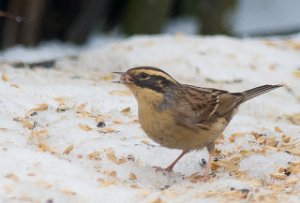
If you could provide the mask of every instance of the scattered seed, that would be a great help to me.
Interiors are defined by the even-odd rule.
[[[111,81],[112,79],[112,74],[110,73],[105,75],[104,75],[100,78],[106,81]]]
[[[164,185],[161,189],[161,190],[165,190],[171,187],[168,185]]]
[[[284,143],[286,143],[290,142],[291,138],[290,136],[283,134],[281,138]]]
[[[65,104],[65,100],[69,97],[55,97],[54,100],[60,105],[64,105]]]
[[[295,70],[293,73],[294,76],[298,78],[300,78],[300,70]]]
[[[148,145],[150,144],[150,141],[148,140],[142,140],[141,143]]]
[[[279,142],[277,141],[275,136],[271,136],[270,138],[269,136],[267,140],[266,138],[266,144],[269,146],[276,147],[277,146]]]
[[[201,175],[197,172],[195,173],[194,173],[186,178],[189,178],[187,179],[194,183],[196,183],[203,180],[203,176]]]
[[[257,138],[257,142],[260,144],[265,144],[266,142],[266,138],[263,136]]]
[[[25,118],[20,117],[16,117],[15,116],[14,121],[20,122],[24,125],[22,126],[25,127],[31,130],[36,127],[37,123],[35,121],[31,121]]]
[[[77,109],[77,113],[81,113],[85,112],[85,108],[87,105],[87,103],[83,103],[83,104],[78,105],[76,109]]]
[[[287,150],[288,153],[298,156],[300,156],[300,149],[299,149],[293,148],[295,149],[291,149]]]
[[[36,137],[43,137],[47,135],[48,135],[48,131],[45,129],[37,131],[36,130],[32,130],[31,132],[30,139],[34,139]]]
[[[19,177],[13,173],[8,173],[10,174],[5,175],[5,179],[6,178],[10,179],[14,181],[18,181],[19,179]]]
[[[100,128],[99,130],[98,128],[98,132],[103,133],[112,133],[117,131],[112,128]]]
[[[291,162],[288,167],[288,169],[291,173],[292,174],[299,174],[300,172],[300,161],[296,162]]]
[[[53,203],[54,202],[53,199],[48,199],[47,198],[46,203]]]
[[[109,118],[111,116],[105,115],[106,116],[103,115],[101,116],[97,116],[95,120],[97,123],[101,122],[105,122],[105,119]]]
[[[2,75],[2,80],[6,82],[8,82],[10,80],[8,74],[4,73]]]
[[[66,189],[62,189],[61,192],[67,195],[72,195],[73,196],[77,194],[76,192]]]
[[[136,189],[141,189],[140,186],[136,185],[137,184],[134,184],[130,185],[131,188]]]
[[[88,154],[88,159],[93,160],[101,160],[100,153],[99,151],[95,151],[93,152]]]
[[[271,177],[275,179],[282,180],[286,179],[287,176],[285,174],[279,173],[273,173],[272,172]]]
[[[126,114],[130,113],[131,109],[130,107],[127,107],[123,109],[122,108],[121,113]]]
[[[288,118],[292,123],[296,125],[300,125],[300,113],[296,113],[298,114],[295,114],[291,116],[288,117]]]
[[[37,113],[35,110],[34,112],[30,114],[30,116],[34,116],[38,114]]]
[[[125,157],[121,157],[120,159],[116,158],[118,157],[116,156],[114,151],[110,149],[110,150],[107,151],[106,155],[109,160],[119,165],[125,163],[127,161]]]
[[[105,122],[103,121],[102,121],[98,123],[97,126],[98,128],[102,128],[106,126]]]
[[[64,112],[71,109],[72,108],[63,104],[61,105],[59,105],[56,110],[57,113]]]
[[[135,161],[135,157],[131,154],[130,153],[127,157],[127,160],[131,161]]]
[[[41,151],[45,152],[48,151],[46,152],[51,152],[50,147],[46,144],[42,142],[40,142],[38,146]]]
[[[115,180],[111,181],[108,181],[101,178],[97,179],[97,181],[101,183],[101,187],[107,187],[115,184],[116,181]]]
[[[137,178],[137,176],[133,173],[131,172],[129,175],[129,179],[132,180],[136,180]]]
[[[11,83],[10,86],[15,88],[19,88],[20,87],[16,84]]]
[[[157,198],[153,200],[148,203],[167,203],[164,201],[160,199],[162,198]]]
[[[207,163],[207,162],[203,157],[199,163],[201,167],[204,167]]]
[[[34,112],[40,112],[48,110],[48,104],[43,103],[41,104],[37,104],[37,105],[36,107],[31,109],[25,114],[25,118],[27,118],[31,116]]]
[[[282,129],[277,126],[273,129],[277,132],[284,132],[281,130]]]
[[[294,176],[293,177],[289,177],[286,182],[288,184],[295,184],[299,182],[299,178]]]
[[[284,169],[284,174],[287,176],[289,176],[291,173],[292,172],[287,169]]]
[[[116,177],[117,176],[117,172],[114,170],[107,170],[103,171],[104,174],[112,177]]]
[[[91,131],[92,129],[89,125],[85,124],[79,124],[79,126],[82,130],[87,131]]]
[[[218,157],[214,157],[213,160],[215,162],[219,161],[219,158]]]
[[[74,147],[72,143],[71,145],[67,146],[64,151],[63,154],[68,154],[72,151]]]
[[[234,140],[238,137],[244,136],[245,134],[246,133],[242,133],[238,132],[239,133],[234,133],[229,137],[229,141],[232,143],[236,141]]]
[[[113,119],[113,123],[118,124],[122,124],[123,122],[123,121],[119,119],[115,119],[114,121]]]

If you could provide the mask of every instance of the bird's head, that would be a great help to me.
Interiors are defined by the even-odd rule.
[[[121,75],[120,80],[119,82],[126,85],[133,93],[137,98],[139,100],[140,96],[144,98],[150,95],[162,96],[160,95],[162,95],[172,88],[178,85],[178,82],[174,79],[168,74],[162,70],[157,68],[151,67],[136,67],[124,72],[114,72]]]

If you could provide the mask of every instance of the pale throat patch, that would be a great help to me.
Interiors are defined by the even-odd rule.
[[[157,104],[161,103],[164,99],[164,95],[153,90],[148,88],[141,88],[136,86],[134,87],[129,87],[138,101],[138,103],[153,103]]]

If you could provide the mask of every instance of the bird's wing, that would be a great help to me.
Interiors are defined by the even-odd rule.
[[[176,121],[189,125],[202,125],[208,123],[212,120],[221,116],[226,116],[226,114],[231,113],[234,108],[238,106],[243,99],[243,94],[239,93],[230,93],[226,91],[209,88],[205,88],[197,87],[189,85],[183,85],[184,95],[190,95],[187,97],[180,96],[182,97],[176,99],[176,111],[175,115],[178,120]]]

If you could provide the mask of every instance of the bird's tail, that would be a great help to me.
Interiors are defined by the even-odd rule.
[[[243,102],[244,102],[260,95],[268,92],[275,89],[284,86],[282,85],[262,85],[264,86],[260,86],[243,92],[244,96],[245,96]]]

